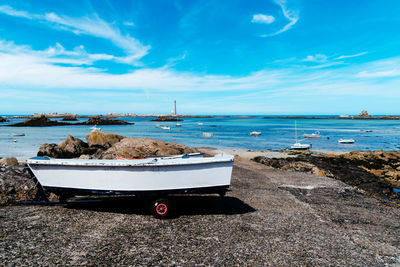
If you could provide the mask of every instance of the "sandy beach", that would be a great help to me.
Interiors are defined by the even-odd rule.
[[[382,202],[358,189],[331,178],[297,172],[279,170],[248,160],[260,152],[236,151],[225,151],[236,155],[230,191],[224,199],[216,195],[196,196],[177,196],[172,199],[180,212],[170,220],[157,220],[150,215],[145,204],[135,198],[113,198],[100,202],[90,202],[75,198],[65,205],[47,206],[27,206],[13,205],[0,208],[0,262],[5,265],[105,265],[174,265],[178,266],[203,265],[255,265],[272,265],[393,266],[400,264],[400,251],[398,237],[400,233],[400,211],[398,205],[388,202]]]

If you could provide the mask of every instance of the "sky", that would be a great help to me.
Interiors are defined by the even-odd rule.
[[[25,114],[49,112],[89,114],[122,113],[145,113],[168,114],[173,108],[173,101],[177,100],[177,113],[184,114],[251,114],[258,115],[357,114],[366,109],[370,114],[400,114],[400,0],[334,0],[252,0],[129,0],[63,1],[59,0],[23,1],[0,1],[0,114]]]

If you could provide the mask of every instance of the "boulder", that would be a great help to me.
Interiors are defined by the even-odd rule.
[[[81,139],[68,135],[65,141],[64,141],[57,146],[63,151],[64,155],[71,158],[76,157],[78,157],[83,154],[87,153],[88,149],[88,144],[82,141]]]
[[[45,144],[41,145],[37,154],[39,156],[46,156],[56,158],[72,158],[81,156],[83,154],[93,154],[97,152],[101,148],[97,147],[89,147],[88,144],[79,139],[69,135],[66,140],[57,145],[58,144]],[[103,147],[102,151],[105,149]]]
[[[101,131],[93,131],[85,137],[87,141],[89,146],[93,147],[94,146],[98,146],[106,148],[106,149],[109,148],[116,143],[127,137],[121,136],[116,134],[108,133]]]
[[[8,122],[9,120],[5,118],[0,116],[0,122]]]
[[[98,117],[91,117],[93,118],[89,118],[87,121],[80,123],[74,124],[77,125],[122,125],[135,124],[125,121],[121,120],[104,118]]]
[[[24,121],[24,122],[8,125],[6,126],[19,127],[24,127],[31,126],[35,127],[46,126],[58,126],[71,125],[71,124],[63,122],[59,122],[52,120],[51,120],[45,116],[41,115],[43,116],[35,117],[33,117]]]
[[[184,145],[180,144],[173,143],[169,143],[158,140],[146,138],[123,138],[120,142],[116,143],[110,148],[99,155],[93,155],[93,157],[98,158],[109,159],[113,159],[117,157],[130,158],[143,158],[147,155],[176,155],[189,153],[193,153],[194,150]]]
[[[18,160],[14,157],[10,157],[12,158],[4,158],[0,160],[0,165],[14,166],[18,165]]]

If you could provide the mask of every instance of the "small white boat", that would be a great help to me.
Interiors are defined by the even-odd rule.
[[[23,133],[11,133],[11,136],[14,137],[22,137],[26,135]]]
[[[203,123],[201,122],[197,122],[197,125],[203,125]]]
[[[314,133],[308,134],[303,134],[303,137],[306,138],[310,139],[315,138],[320,138],[321,136],[319,131],[315,131]]]
[[[297,123],[295,120],[295,140],[296,140],[295,144],[291,145],[290,148],[294,150],[307,150],[311,148],[311,144],[302,144],[298,141],[297,136]]]
[[[168,126],[160,126],[161,129],[165,130],[169,130],[172,129]]]
[[[307,150],[311,148],[311,144],[303,144],[296,142],[295,144],[291,145],[291,149],[296,150]]]
[[[254,131],[250,132],[250,135],[253,136],[258,136],[262,134],[262,133],[257,131]]]
[[[101,131],[101,128],[97,127],[97,125],[95,125],[89,129],[91,129],[91,132],[96,132]]]
[[[354,144],[355,142],[355,140],[353,139],[347,139],[341,138],[343,139],[339,139],[338,142],[338,143],[343,144]]]
[[[183,126],[181,125],[183,124],[178,123],[174,126],[179,127]]]
[[[214,135],[211,133],[207,132],[203,132],[202,135],[204,137],[211,137]]]

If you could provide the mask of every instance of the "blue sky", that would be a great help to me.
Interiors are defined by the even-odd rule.
[[[400,114],[400,0],[343,1],[305,0],[222,1],[214,0],[72,1],[42,0],[38,1],[0,1],[0,114],[22,114],[38,112],[69,112],[85,114],[95,114],[111,112],[158,113],[170,113],[175,99],[178,104],[178,113],[194,114],[356,114],[365,108],[371,114]]]

